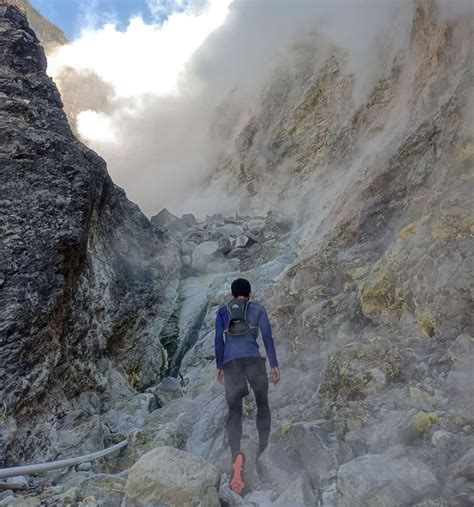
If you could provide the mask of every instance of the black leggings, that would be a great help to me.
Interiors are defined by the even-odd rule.
[[[268,381],[265,363],[265,358],[259,357],[249,357],[236,359],[224,365],[224,376],[226,400],[229,408],[229,412],[226,427],[232,454],[233,457],[236,452],[240,450],[240,445],[242,433],[242,398],[249,393],[247,380],[254,392],[257,406],[257,415],[256,424],[259,436],[259,454],[261,454],[267,445],[270,432],[271,422],[271,415],[268,400]]]

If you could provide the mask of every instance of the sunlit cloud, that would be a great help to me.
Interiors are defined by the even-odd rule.
[[[79,71],[92,71],[105,81],[112,85],[117,98],[126,98],[149,94],[157,96],[174,95],[178,93],[179,78],[186,64],[210,34],[224,22],[233,0],[210,0],[197,12],[195,6],[203,3],[191,3],[180,0],[172,3],[179,9],[186,5],[186,10],[172,13],[163,23],[148,24],[139,16],[131,19],[125,31],[118,30],[115,24],[109,23],[98,29],[85,28],[79,39],[61,48],[49,58],[48,72],[54,78],[60,78],[61,68],[71,67]],[[165,4],[156,1],[149,3],[152,14],[158,15]]]
[[[77,119],[79,134],[84,137],[95,140],[102,143],[116,143],[118,139],[112,118],[103,113],[89,110],[79,112]]]

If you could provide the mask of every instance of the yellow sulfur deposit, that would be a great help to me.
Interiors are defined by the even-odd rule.
[[[419,433],[423,433],[427,429],[434,423],[438,422],[439,418],[435,412],[420,412],[415,415],[411,421],[410,428],[415,432]]]

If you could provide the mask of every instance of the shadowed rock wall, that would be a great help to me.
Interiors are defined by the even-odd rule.
[[[54,456],[62,419],[70,412],[97,413],[110,402],[110,373],[117,368],[125,386],[141,389],[156,381],[162,367],[162,349],[157,337],[173,301],[179,262],[175,248],[156,234],[148,220],[111,180],[102,159],[75,139],[68,125],[57,88],[46,74],[46,59],[37,38],[17,8],[2,2],[0,6],[0,236],[0,330],[1,416],[3,449],[0,460],[12,463],[43,455]]]

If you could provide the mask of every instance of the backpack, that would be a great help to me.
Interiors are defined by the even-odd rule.
[[[225,333],[231,336],[242,336],[248,334],[252,330],[256,328],[250,324],[247,319],[247,315],[248,301],[243,299],[233,298],[227,305],[227,310],[229,319],[229,323]]]

